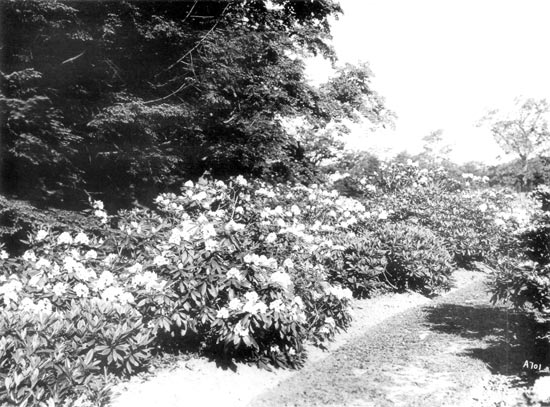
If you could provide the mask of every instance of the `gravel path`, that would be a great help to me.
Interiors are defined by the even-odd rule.
[[[136,407],[153,405],[174,406],[196,403],[203,406],[351,406],[479,406],[483,407],[524,405],[524,392],[532,383],[531,372],[522,368],[525,360],[536,360],[537,350],[530,341],[532,336],[530,321],[522,315],[509,312],[506,308],[490,306],[483,274],[460,271],[455,274],[458,288],[434,301],[413,293],[391,295],[355,302],[354,321],[349,331],[339,335],[326,353],[313,347],[309,349],[310,358],[301,371],[281,370],[270,372],[239,364],[236,372],[217,368],[214,363],[201,359],[180,362],[171,369],[160,370],[147,379],[137,377],[118,386],[112,407]]]
[[[296,375],[251,401],[250,406],[448,406],[506,406],[527,405],[523,394],[533,382],[522,367],[525,361],[537,357],[537,351],[531,338],[531,322],[525,315],[513,313],[504,307],[491,306],[482,277],[463,287],[426,305],[413,308],[390,318],[365,332],[362,336],[333,352],[330,356],[307,367]]]

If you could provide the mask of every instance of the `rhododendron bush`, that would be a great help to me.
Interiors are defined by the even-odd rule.
[[[545,333],[546,340],[550,341],[550,187],[542,185],[531,193],[535,209],[532,213],[529,225],[521,229],[518,234],[520,253],[513,257],[503,257],[499,263],[493,284],[493,300],[509,300],[518,308],[526,308],[535,312],[539,321],[546,324]]]
[[[492,243],[483,241],[490,234],[491,240],[509,232],[510,216],[498,221],[499,201],[481,191],[448,190],[441,174],[422,172],[413,166],[390,176],[391,180],[410,177],[409,181],[384,181],[388,186],[360,183],[367,193],[360,199],[349,198],[323,185],[272,185],[237,177],[224,181],[203,179],[185,182],[179,194],[167,193],[157,196],[154,210],[132,209],[109,215],[98,201],[91,202],[90,227],[72,231],[38,224],[26,242],[28,250],[18,258],[1,251],[0,300],[0,380],[6,387],[0,390],[0,400],[21,405],[57,402],[100,403],[109,396],[104,381],[109,374],[130,375],[148,366],[154,353],[170,348],[190,333],[200,340],[202,349],[224,358],[254,361],[262,366],[299,367],[304,362],[306,340],[321,346],[349,324],[352,295],[363,298],[378,292],[414,290],[430,295],[449,287],[454,255],[465,250],[485,254]],[[434,196],[447,193],[438,205]],[[467,203],[459,205],[460,193]]]
[[[94,231],[55,231],[42,227],[29,237],[29,249],[19,258],[10,258],[3,251],[1,284],[2,304],[1,380],[7,384],[2,399],[22,404],[61,399],[84,392],[92,398],[102,397],[94,378],[102,369],[116,374],[130,374],[146,365],[159,334],[181,335],[191,330],[203,338],[204,346],[228,357],[238,357],[281,366],[299,366],[304,358],[303,343],[308,337],[320,344],[349,323],[350,291],[327,283],[322,264],[305,261],[315,251],[321,253],[332,246],[330,235],[357,222],[364,209],[359,203],[316,189],[251,186],[240,176],[227,185],[222,182],[186,183],[181,195],[165,194],[157,198],[158,211],[135,210],[119,212],[117,229],[107,226],[107,215],[99,202],[94,202],[93,216],[98,220]],[[325,215],[330,222],[324,227],[310,221],[321,219],[312,204],[324,195]],[[335,214],[336,204],[348,208],[345,214]],[[302,201],[306,194],[311,199]]]
[[[458,179],[449,178],[444,169],[431,170],[420,168],[414,161],[407,164],[398,163],[382,164],[380,172],[362,177],[358,175],[348,175],[348,184],[354,185],[353,194],[365,197],[371,203],[371,207],[383,208],[379,213],[393,221],[403,221],[428,228],[435,234],[453,257],[458,266],[472,268],[475,261],[494,263],[501,253],[513,250],[514,243],[513,232],[528,220],[528,214],[512,205],[518,200],[516,194],[508,190],[489,188],[486,185],[487,180],[470,174],[464,174]],[[332,179],[339,181],[341,176]]]

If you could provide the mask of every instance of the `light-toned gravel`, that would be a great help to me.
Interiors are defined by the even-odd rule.
[[[117,385],[114,389],[114,395],[111,407],[145,407],[154,406],[173,407],[185,405],[215,406],[234,407],[247,405],[253,399],[284,380],[291,378],[297,371],[281,370],[270,372],[242,364],[238,364],[237,372],[216,367],[214,362],[201,358],[178,362],[173,368],[158,370],[146,379],[135,377],[129,381]],[[414,307],[428,304],[431,300],[416,293],[384,295],[376,298],[356,301],[353,306],[353,322],[348,330],[337,335],[334,342],[330,343],[326,352],[312,346],[308,347],[308,359],[306,366],[322,359],[369,328],[382,322],[386,319]],[[460,270],[454,273],[457,287],[461,287],[481,278],[482,274]]]

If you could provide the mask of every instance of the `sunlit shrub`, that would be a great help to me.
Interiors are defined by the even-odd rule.
[[[492,284],[493,296],[493,301],[504,300],[509,301],[517,307],[530,309],[535,311],[540,320],[549,323],[550,319],[550,237],[549,229],[550,211],[549,201],[550,190],[547,186],[539,186],[531,195],[539,203],[539,209],[533,213],[530,226],[520,234],[520,242],[523,253],[513,258],[505,257],[498,262],[497,272]],[[550,341],[550,333],[546,332],[546,338]]]
[[[451,257],[440,238],[428,229],[422,226],[403,223],[387,224],[380,232],[380,239],[387,252],[387,277],[390,283],[399,290],[412,290],[421,292],[428,295],[432,295],[450,288],[450,276],[455,267]]]
[[[380,238],[380,234],[373,232],[367,232],[366,234],[349,239],[344,239],[341,243],[344,249],[327,259],[327,266],[329,269],[330,280],[335,283],[339,284],[350,289],[355,297],[360,298],[370,297],[375,293],[381,291],[386,291],[391,288],[388,284],[386,272],[387,270],[387,247]]]

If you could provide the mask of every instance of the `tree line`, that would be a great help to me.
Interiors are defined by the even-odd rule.
[[[319,55],[336,62],[335,53],[331,47],[329,18],[338,16],[342,11],[337,2],[330,0],[294,1],[289,0],[173,1],[137,2],[115,1],[57,1],[6,0],[0,4],[1,46],[1,186],[4,194],[36,201],[70,206],[85,203],[88,195],[108,201],[116,199],[121,206],[136,200],[146,202],[159,192],[174,188],[184,180],[209,172],[217,178],[240,173],[264,178],[307,181],[315,179],[317,158],[330,156],[331,146],[338,145],[330,134],[318,138],[328,126],[343,120],[365,117],[374,123],[387,122],[389,115],[382,98],[371,88],[370,80],[372,74],[366,65],[345,66],[325,84],[314,86],[306,80],[304,57]],[[286,124],[290,119],[300,122],[300,137],[294,136]]]

